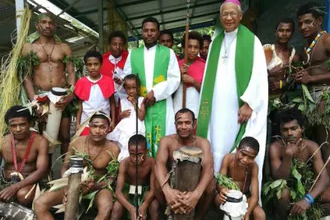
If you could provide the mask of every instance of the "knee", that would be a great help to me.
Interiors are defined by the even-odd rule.
[[[34,189],[33,192],[29,194],[31,195],[26,196],[29,192],[29,190],[27,189],[22,189],[18,191],[16,195],[18,203],[19,203],[26,206],[31,204],[33,202],[34,194]]]
[[[205,191],[206,194],[209,195],[214,195],[214,194],[216,187],[216,182],[213,178],[212,180],[208,186],[207,187]]]
[[[149,206],[148,209],[150,213],[157,213],[159,210],[159,206],[160,206],[158,201],[157,201],[155,198]]]
[[[253,214],[254,220],[266,220],[266,215],[264,211],[261,207],[258,207],[258,209],[254,209]]]
[[[34,204],[34,206],[36,214],[40,213],[41,212],[48,211],[49,207],[47,207],[46,202],[44,200],[43,196],[42,196],[36,200]]]
[[[117,220],[121,219],[123,214],[124,210],[123,206],[117,201],[116,201],[113,206],[111,214],[111,220]]]
[[[282,202],[289,202],[290,200],[290,193],[289,189],[283,189],[281,193],[281,197],[280,200]]]

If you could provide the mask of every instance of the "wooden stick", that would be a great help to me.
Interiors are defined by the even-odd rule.
[[[314,181],[314,182],[310,189],[309,190],[309,194],[311,192],[316,183],[320,177],[320,175],[321,175],[323,171],[326,167],[328,164],[330,160],[330,156],[329,156],[326,162],[319,173]]]
[[[188,48],[189,32],[189,4],[190,0],[187,0],[187,9],[186,22],[185,39],[184,57],[185,64],[189,63],[188,62]],[[182,103],[182,107],[185,108],[186,106],[186,94],[187,86],[184,82],[183,85],[183,92]]]

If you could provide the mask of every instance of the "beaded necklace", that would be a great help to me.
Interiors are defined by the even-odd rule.
[[[318,33],[318,34],[309,46],[307,49],[305,46],[305,53],[307,56],[307,61],[302,63],[304,64],[305,65],[310,62],[310,57],[311,59],[310,53],[317,43],[319,39],[320,39],[323,34],[327,33],[326,31],[322,31]]]

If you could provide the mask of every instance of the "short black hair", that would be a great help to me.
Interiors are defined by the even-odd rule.
[[[211,44],[212,40],[210,35],[203,35],[202,37],[204,42],[204,40],[206,40],[210,42]]]
[[[106,117],[106,113],[100,111],[99,113],[96,113],[92,115],[89,121],[90,123],[93,119],[98,118],[107,120],[108,127],[110,125],[110,121],[108,117]]]
[[[110,33],[108,37],[108,44],[111,44],[112,39],[116,37],[118,37],[122,39],[124,43],[125,44],[126,44],[126,40],[127,41],[125,36],[123,32],[121,31],[114,31]]]
[[[297,12],[297,18],[301,17],[303,15],[311,13],[313,17],[317,19],[322,17],[323,18],[326,12],[324,11],[325,7],[320,5],[319,3],[315,2],[309,2],[305,4],[301,6],[300,6]]]
[[[280,127],[284,125],[284,124],[292,121],[295,120],[297,121],[300,127],[304,127],[305,119],[301,111],[297,109],[293,108],[294,109],[289,109],[282,111],[279,115],[279,121]]]
[[[292,33],[294,33],[295,29],[295,21],[294,23],[293,19],[286,17],[282,18],[278,21],[278,22],[275,27],[275,29],[276,31],[281,23],[291,24],[292,28]]]
[[[174,36],[172,31],[168,30],[164,30],[160,31],[159,39],[162,35],[169,35],[174,43]]]
[[[127,74],[123,80],[124,85],[123,83],[124,89],[125,87],[125,81],[128,80],[135,80],[138,90],[139,89],[141,84],[138,75],[134,74],[129,74],[128,76]]]
[[[158,20],[156,18],[152,17],[149,17],[145,18],[142,22],[142,30],[144,25],[144,24],[148,22],[155,23],[156,23],[158,30],[160,30],[160,24]]]
[[[97,58],[97,60],[98,58],[101,64],[103,63],[103,58],[101,53],[97,51],[93,50],[89,50],[89,52],[88,50],[84,56],[84,61],[86,65],[87,63],[87,59],[93,57]]]
[[[195,119],[195,115],[193,111],[188,108],[184,108],[180,109],[180,110],[176,112],[175,117],[175,122],[178,114],[186,113],[190,113],[192,117],[193,122]]]
[[[20,105],[15,105],[13,106],[7,110],[7,111],[4,118],[5,122],[8,126],[9,122],[9,120],[13,118],[23,117],[27,119],[29,123],[31,123],[33,119],[33,117],[30,112],[29,109],[24,107]]]
[[[201,49],[203,45],[203,40],[202,36],[199,32],[195,31],[190,31],[188,35],[188,39],[193,39],[198,41],[200,46]],[[184,35],[181,43],[183,48],[185,47],[185,33]]]
[[[239,144],[238,149],[242,149],[243,146],[247,146],[250,147],[255,150],[257,154],[258,154],[260,146],[259,147],[259,143],[255,138],[247,136],[242,139],[241,140]]]
[[[131,136],[128,142],[128,148],[130,148],[132,146],[136,146],[136,144],[141,145],[139,146],[144,146],[147,150],[147,143],[146,139],[143,135],[139,134],[134,134],[136,135]]]

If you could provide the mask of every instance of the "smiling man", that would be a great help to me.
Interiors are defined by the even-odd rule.
[[[125,74],[137,74],[141,81],[140,96],[144,96],[144,103],[147,109],[145,117],[146,131],[146,135],[148,146],[153,157],[155,157],[159,144],[160,138],[166,135],[175,133],[173,104],[172,95],[178,88],[180,81],[180,72],[176,56],[173,50],[157,43],[159,36],[159,24],[158,20],[152,17],[148,17],[142,21],[142,37],[145,45],[131,51],[124,68]]]
[[[169,135],[161,139],[159,150],[157,153],[156,162],[156,170],[155,174],[158,182],[157,186],[156,195],[161,205],[165,204],[164,197],[169,207],[176,213],[188,213],[196,207],[195,220],[202,220],[214,198],[215,182],[213,176],[213,160],[210,148],[210,144],[208,140],[194,135],[193,133],[196,127],[196,121],[194,113],[185,107],[177,112],[175,116],[176,134]],[[194,191],[190,192],[181,192],[175,189],[172,189],[166,179],[167,174],[172,168],[173,160],[173,152],[185,146],[201,148],[202,152],[203,164],[198,185]]]
[[[223,157],[235,149],[243,136],[250,136],[256,138],[260,145],[260,150],[256,160],[259,167],[259,187],[261,187],[262,174],[262,170],[265,152],[268,98],[268,87],[266,62],[263,48],[258,38],[244,26],[240,24],[243,14],[239,0],[227,0],[220,6],[220,20],[224,30],[212,42],[204,76],[203,85],[201,89],[201,97],[197,129],[197,135],[206,138],[210,139],[214,162],[214,170],[219,171]]]

